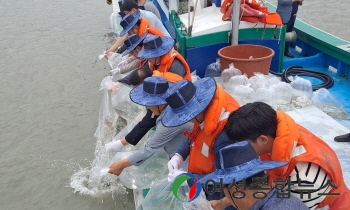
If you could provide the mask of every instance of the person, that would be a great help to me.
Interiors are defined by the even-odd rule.
[[[290,189],[292,194],[300,199],[311,209],[333,209],[342,210],[349,209],[350,203],[349,189],[345,185],[341,167],[337,156],[333,150],[322,140],[303,127],[299,125],[287,114],[281,111],[276,111],[266,104],[261,102],[253,102],[245,105],[230,114],[228,121],[225,128],[227,135],[233,142],[248,140],[262,160],[285,161],[289,162],[289,164],[278,169],[268,170],[268,174],[272,181],[280,178],[291,183]],[[304,189],[299,185],[308,184]],[[334,193],[340,193],[335,197]]]
[[[154,116],[152,112],[148,109],[147,108],[146,113],[146,114],[139,123],[137,123],[131,131],[124,137],[120,139],[113,139],[113,141],[108,143],[105,145],[105,149],[108,151],[120,152],[124,147],[125,145],[129,144],[136,145],[148,131],[156,125],[156,122],[157,116]],[[130,85],[134,88],[142,84],[145,78],[151,77],[153,72],[148,69],[143,68],[139,68],[130,73],[130,76],[127,82]]]
[[[157,8],[153,3],[146,0],[135,0],[135,1],[138,5],[140,9],[143,9],[144,7],[144,10],[149,11],[155,14],[159,20],[161,20],[161,16],[158,9]]]
[[[109,151],[120,152],[126,145],[130,144],[135,146],[150,129],[156,126],[156,121],[158,116],[154,114],[151,110],[147,109],[146,114],[138,124],[124,137],[120,139],[113,139],[113,141],[105,145],[106,150]],[[159,76],[165,78],[170,82],[174,83],[183,78],[178,75],[172,72],[168,72],[162,73],[158,71],[152,71],[146,68],[142,68],[134,70],[130,73],[127,80],[124,78],[118,81],[130,85],[134,88],[143,83],[144,79],[151,76]]]
[[[194,124],[191,133],[186,133],[187,138],[180,147],[168,163],[169,174],[168,175],[168,181],[171,182],[179,175],[185,172],[180,169],[181,163],[188,158],[188,172],[195,174],[199,177],[214,171],[215,152],[227,145],[231,143],[223,129],[227,121],[228,114],[240,107],[235,99],[225,92],[222,86],[217,84],[213,78],[208,77],[198,80],[193,83],[187,80],[181,80],[168,89],[166,101],[168,105],[162,118],[163,125],[167,127],[178,126],[190,121]],[[206,196],[208,200],[218,200],[220,195],[216,194]]]
[[[163,36],[163,37],[151,35],[144,39],[143,44],[144,47],[142,49],[137,55],[137,57],[147,59],[151,70],[157,70],[161,72],[172,72],[177,74],[183,77],[183,78],[191,81],[191,76],[190,69],[186,61],[174,48],[174,40],[170,37]]]
[[[221,192],[224,191],[225,197],[220,202],[225,204],[220,207],[214,204],[218,201],[211,201],[212,206],[215,210],[222,209],[226,206],[230,205],[238,209],[263,210],[274,210],[278,209],[289,210],[308,210],[308,207],[298,199],[292,196],[285,198],[278,198],[280,191],[275,188],[271,189],[268,185],[265,171],[285,166],[289,162],[269,161],[261,161],[251,145],[248,141],[243,141],[241,142],[229,145],[219,150],[216,161],[216,168],[214,172],[207,175],[199,180],[198,182],[207,186],[210,185],[216,185],[216,189]]]
[[[156,130],[144,146],[127,158],[113,163],[110,167],[109,173],[119,176],[123,169],[132,165],[138,166],[158,151],[159,149],[164,148],[168,155],[172,157],[185,138],[183,132],[192,128],[192,123],[187,123],[174,127],[164,127],[161,123],[161,119],[163,115],[163,112],[167,105],[165,98],[166,92],[170,84],[164,77],[153,76],[145,79],[143,84],[133,89],[130,93],[130,99],[136,103],[145,106],[154,113],[152,114],[159,116],[156,123]],[[182,79],[180,76],[173,74],[178,79]]]
[[[132,15],[135,13],[139,13],[139,18],[138,17],[137,19],[138,14],[135,15],[136,19],[135,20],[137,21],[140,18],[145,18],[148,22],[149,25],[157,29],[165,36],[170,36],[169,32],[166,29],[160,20],[151,12],[143,10],[140,10],[137,4],[132,0],[127,0],[122,4],[121,11],[126,15],[123,19],[128,15]],[[119,46],[121,46],[124,42],[128,36],[128,34],[124,33],[122,33],[123,31],[120,33],[120,37],[116,40],[116,42],[105,52],[106,58],[110,52],[113,52],[117,50]],[[140,37],[144,32],[139,34]]]
[[[124,43],[125,47],[126,45],[126,49],[123,53],[122,56],[128,55],[128,57],[124,60],[119,63],[115,69],[111,70],[112,75],[124,74],[131,71],[135,70],[137,68],[149,68],[149,66],[144,64],[148,64],[146,59],[140,59],[136,57],[138,52],[141,50],[142,46],[142,42],[144,38],[145,38],[147,34],[145,32],[145,34],[141,36],[141,37],[136,34],[133,34],[128,37]],[[127,81],[130,74],[123,78]],[[128,81],[126,83],[129,85]]]
[[[276,11],[280,16],[284,25],[286,25],[286,32],[291,32],[293,31],[297,13],[299,5],[302,5],[302,2],[305,0],[278,0],[277,8]],[[285,45],[284,55],[288,57],[292,58],[294,57],[289,51],[289,42],[286,42]]]

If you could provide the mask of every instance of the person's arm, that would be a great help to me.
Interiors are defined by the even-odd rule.
[[[174,127],[166,127],[160,122],[158,122],[157,125],[156,130],[154,133],[144,146],[130,156],[129,155],[129,160],[133,165],[137,166],[141,164],[150,157],[155,154],[158,150],[162,148],[170,142],[176,136],[180,133],[184,131],[188,128],[188,124],[185,124],[180,126]]]
[[[331,185],[321,189],[320,188],[326,184],[326,182],[329,178],[325,171],[323,170],[321,166],[308,162],[298,162],[295,167],[293,171],[290,175],[290,186],[291,194],[302,201],[308,207],[312,210],[316,208],[318,204],[322,202],[325,199],[326,195],[318,195],[318,193],[323,193],[327,194],[332,188]],[[300,178],[299,185],[309,185],[311,186],[305,187],[298,186],[298,178]],[[308,191],[312,191],[310,198],[308,198]],[[287,184],[284,190],[287,190],[288,186]],[[301,190],[307,190],[303,193]],[[301,199],[301,193],[304,196]]]
[[[115,175],[119,176],[120,174],[123,170],[123,169],[132,165],[128,159],[129,158],[126,158],[122,160],[114,163],[110,166],[110,168],[108,172]]]
[[[118,37],[118,38],[114,44],[105,52],[105,55],[108,55],[108,53],[116,51],[118,47],[122,45],[127,38],[128,36],[128,34],[123,35],[125,36]]]
[[[136,145],[149,130],[155,126],[156,126],[156,120],[158,116],[154,116],[152,119],[153,112],[148,109],[146,114],[140,122],[125,136],[126,141],[131,144],[134,145]]]
[[[161,16],[158,9],[157,8],[154,4],[150,2],[146,2],[144,5],[145,9],[146,10],[151,12],[155,14],[159,20],[161,20]]]

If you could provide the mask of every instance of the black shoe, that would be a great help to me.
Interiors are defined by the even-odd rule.
[[[337,136],[333,139],[337,142],[350,142],[350,133],[347,134],[338,136]]]
[[[285,56],[290,58],[294,58],[294,56],[289,52],[285,52],[284,55]]]

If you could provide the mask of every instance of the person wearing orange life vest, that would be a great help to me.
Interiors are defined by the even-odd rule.
[[[168,104],[162,119],[163,125],[169,127],[178,126],[191,121],[194,124],[191,132],[184,133],[188,137],[168,163],[169,174],[168,175],[168,181],[171,182],[186,169],[179,169],[182,162],[188,158],[188,172],[195,174],[199,178],[214,171],[215,153],[225,146],[231,143],[223,129],[227,121],[227,118],[232,111],[236,110],[239,106],[238,102],[224,90],[222,86],[216,83],[214,79],[210,77],[206,77],[193,83],[187,80],[181,80],[168,89],[166,100]],[[207,195],[207,200],[219,199],[220,193],[211,195]]]
[[[290,164],[280,168],[267,171],[270,181],[270,186],[278,178],[285,180],[290,179],[290,193],[301,200],[311,209],[316,209],[347,210],[350,206],[350,192],[344,182],[342,171],[338,158],[334,151],[322,140],[303,127],[299,125],[287,114],[281,111],[276,111],[266,104],[261,102],[256,102],[245,105],[231,113],[225,128],[228,137],[234,142],[248,140],[262,160],[286,161]],[[308,186],[300,187],[299,184]],[[310,191],[310,197],[307,195]]]
[[[191,76],[190,69],[185,59],[173,48],[174,44],[174,40],[172,38],[163,36],[164,37],[150,35],[144,39],[143,44],[143,48],[137,55],[137,57],[147,59],[151,70],[157,70],[161,72],[172,72],[177,74],[190,81],[191,81]]]
[[[130,0],[123,2],[123,3],[121,7],[121,12],[125,14],[126,16],[129,15],[134,15],[139,16],[137,19],[143,18],[147,20],[149,25],[160,31],[164,36],[170,36],[169,32],[167,30],[162,23],[157,17],[156,15],[151,12],[143,10],[140,10],[138,4],[131,0]],[[129,34],[122,32],[124,33],[120,33],[119,37],[116,41],[105,53],[105,57],[107,58],[110,52],[114,52],[116,50],[121,46],[126,39],[128,35]],[[139,34],[140,37],[144,32]],[[120,51],[118,50],[119,54],[120,53],[124,50]]]
[[[162,148],[166,151],[170,158],[172,157],[178,148],[185,139],[186,138],[182,133],[187,130],[191,129],[193,125],[190,123],[183,124],[176,127],[164,127],[161,122],[161,119],[164,114],[163,110],[167,107],[167,103],[165,100],[166,91],[172,83],[168,82],[165,78],[157,76],[153,76],[145,79],[143,84],[133,89],[130,93],[130,99],[136,103],[145,106],[152,111],[155,115],[159,116],[156,125],[156,129],[154,133],[147,142],[147,143],[129,157],[114,163],[110,166],[109,173],[116,175],[120,175],[124,168],[134,165],[139,166]],[[182,79],[180,76],[173,74],[177,79]]]
[[[143,118],[124,138],[118,139],[113,138],[113,140],[105,145],[105,149],[108,151],[119,152],[127,145],[130,144],[135,146],[148,131],[155,126],[157,121],[158,115],[156,115],[149,109],[147,109],[146,114]],[[124,79],[124,78],[118,81],[130,85],[134,88],[142,84],[145,79],[152,76],[156,76],[161,77],[165,79],[169,82],[174,83],[178,81],[183,79],[182,77],[174,73],[170,72],[161,73],[161,72],[155,70],[153,72],[148,69],[140,68],[142,69],[136,69],[128,75],[129,77],[127,81],[128,82],[120,81]]]

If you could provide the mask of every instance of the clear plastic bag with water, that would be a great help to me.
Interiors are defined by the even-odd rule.
[[[312,99],[312,104],[314,105],[333,118],[342,119],[348,119],[349,115],[345,108],[327,89],[323,88],[322,88],[314,92]]]
[[[229,83],[224,84],[224,87],[226,91],[231,92],[232,92],[234,88],[238,85],[242,85],[247,86],[250,84],[249,81],[249,80],[246,74],[242,74],[244,75],[238,75],[232,76],[228,82]]]
[[[190,189],[187,183],[179,187],[177,196],[182,200],[177,199],[174,194],[172,188],[172,183],[169,183],[166,178],[155,183],[150,189],[147,195],[137,210],[153,210],[158,209],[181,210],[208,210],[212,209],[208,200],[207,202],[203,189],[200,194],[197,198],[190,202],[185,202],[190,199],[188,199],[188,193]]]
[[[111,76],[106,76],[102,81],[100,85],[100,90],[102,90],[103,94],[101,102],[97,128],[94,135],[97,139],[110,139],[115,135],[116,123],[119,116],[118,116],[111,103],[111,95],[109,90],[113,84]]]
[[[268,80],[266,76],[267,75],[265,75],[261,73],[254,73],[254,76],[250,77],[249,80],[250,85],[251,83],[250,87],[255,91],[259,88],[261,88],[265,87],[265,88],[269,86]]]
[[[269,87],[276,93],[276,95],[277,109],[283,111],[288,111],[292,110],[291,101],[293,94],[293,89],[290,85],[289,83],[281,82],[279,82]]]
[[[235,68],[233,63],[231,63],[228,68],[222,71],[221,76],[223,85],[225,85],[225,83],[229,82],[230,78],[233,76],[238,75],[242,75],[242,73],[239,69]]]
[[[255,91],[251,88],[248,86],[240,85],[236,85],[238,86],[235,86],[232,92],[227,92],[233,97],[234,97],[237,102],[242,106],[248,103],[251,103],[255,101]]]
[[[191,74],[192,83],[193,82],[195,82],[201,78],[196,74],[196,70],[194,70]]]
[[[281,80],[282,79],[272,74],[270,74],[266,76],[268,81],[268,86],[271,87],[271,86],[282,82]]]
[[[215,63],[212,63],[208,65],[205,72],[205,76],[203,77],[220,77],[221,75],[221,67],[220,60],[221,59],[217,58]]]
[[[295,107],[296,108],[302,108],[304,107],[312,104],[311,100],[313,93],[312,85],[310,81],[306,79],[297,76],[296,75],[294,79],[290,84],[293,89],[293,92],[292,103]]]
[[[120,33],[123,29],[121,25],[120,24],[120,23],[122,19],[122,18],[117,12],[113,12],[110,16],[110,24],[113,36],[116,38],[118,38],[120,34]]]
[[[167,163],[169,161],[169,157],[167,153],[162,148],[158,152],[149,158],[139,166],[131,166],[124,169],[119,176],[120,181],[126,188],[133,189],[143,189],[148,188],[153,185],[156,181],[167,177],[168,172]],[[136,151],[128,151],[126,152],[118,152],[112,159],[112,163],[119,161],[128,157]]]
[[[274,90],[265,87],[261,87],[256,90],[255,97],[255,101],[263,102],[269,105],[275,110],[277,110],[277,105],[276,94]]]
[[[131,89],[132,88],[128,86],[118,82],[113,85],[113,86],[111,90],[111,102],[118,115],[123,118],[129,122],[135,121],[139,122],[146,113],[146,110],[144,106],[139,105],[131,101],[129,96]]]
[[[121,62],[123,58],[122,59],[122,54],[120,54],[115,52],[111,52],[107,55],[109,66],[110,64],[111,69],[115,69],[117,68],[119,63]]]

